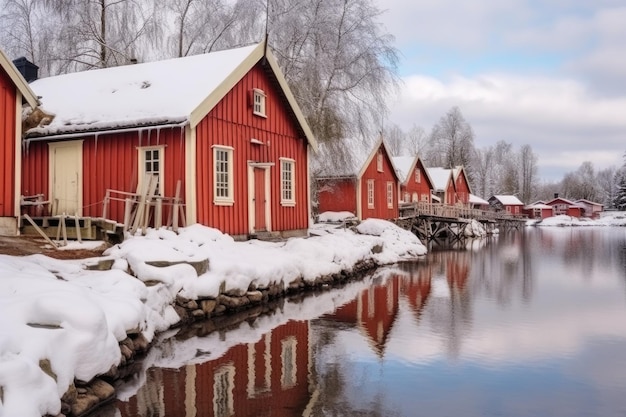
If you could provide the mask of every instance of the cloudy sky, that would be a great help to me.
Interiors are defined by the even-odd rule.
[[[396,37],[396,46],[401,53],[400,74],[404,82],[399,99],[392,104],[391,122],[408,131],[414,123],[428,131],[452,106],[458,106],[476,133],[475,146],[482,148],[503,140],[518,146],[530,144],[539,157],[539,176],[546,180],[558,180],[567,172],[575,170],[583,161],[591,161],[596,169],[622,165],[626,146],[626,2],[622,0],[476,0],[469,2],[450,0],[377,0],[380,9],[385,10],[382,20],[388,32]]]

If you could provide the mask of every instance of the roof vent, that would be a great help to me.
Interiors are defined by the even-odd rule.
[[[22,75],[25,79],[29,83],[38,79],[38,71],[39,67],[28,60],[24,57],[20,57],[12,61],[18,70]]]

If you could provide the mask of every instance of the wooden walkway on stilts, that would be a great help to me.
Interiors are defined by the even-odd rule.
[[[461,240],[472,233],[467,233],[466,228],[471,226],[473,220],[480,222],[489,234],[496,230],[503,231],[523,228],[527,219],[521,216],[515,216],[505,212],[498,212],[474,209],[460,206],[453,206],[419,202],[421,203],[407,203],[401,204],[399,209],[400,217],[394,221],[399,226],[414,233],[423,241],[427,241],[445,238],[449,240]]]

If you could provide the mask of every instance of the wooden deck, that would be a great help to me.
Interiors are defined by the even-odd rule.
[[[403,228],[413,231],[421,240],[428,241],[443,238],[457,240],[466,238],[466,229],[474,219],[484,226],[488,233],[492,233],[496,229],[500,230],[521,229],[525,225],[527,218],[522,216],[515,216],[505,212],[498,212],[474,209],[461,206],[452,206],[440,204],[422,203],[404,203],[399,207],[400,217],[394,222]]]

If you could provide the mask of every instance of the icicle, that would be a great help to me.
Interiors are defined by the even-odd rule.
[[[97,160],[98,144],[99,132],[96,132],[94,136],[94,152],[96,160]]]
[[[160,145],[160,136],[161,128],[160,126],[156,128],[156,135],[157,133],[156,144],[157,146]]]
[[[151,146],[152,145],[151,140],[151,134],[152,130],[149,126],[147,129],[147,146]]]
[[[142,131],[140,128],[138,131],[138,139],[139,143],[138,146],[141,147],[142,145]]]

